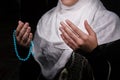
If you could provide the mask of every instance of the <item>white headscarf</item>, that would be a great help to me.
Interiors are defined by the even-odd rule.
[[[87,33],[87,32],[84,27],[84,22],[86,19],[96,33],[97,35],[99,45],[100,44],[102,44],[119,39],[120,39],[120,22],[119,17],[115,14],[105,9],[105,8],[102,3],[98,0],[78,0],[78,2],[72,6],[68,7],[62,4],[61,1],[62,0],[59,0],[57,6],[50,10],[40,19],[38,23],[37,28],[34,39],[34,46],[33,51],[35,54],[35,59],[40,65],[43,76],[47,78],[47,79],[51,79],[64,67],[71,55],[72,51],[72,49],[67,46],[64,42],[60,36],[61,32],[59,31],[60,23],[61,21],[65,21],[67,19],[71,20],[74,24],[80,28],[83,32]]]

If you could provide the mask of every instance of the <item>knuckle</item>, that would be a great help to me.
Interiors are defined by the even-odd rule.
[[[20,32],[18,31],[20,30],[16,29],[16,33]]]
[[[20,31],[18,36],[21,37],[23,35],[22,31]]]
[[[88,36],[84,36],[83,39],[85,42],[90,38]]]
[[[67,40],[71,40],[70,39],[67,35],[66,38]]]
[[[20,38],[18,37],[16,37],[17,42],[20,42]]]
[[[68,31],[67,27],[64,27],[64,29],[67,33]]]
[[[70,39],[69,42],[72,43],[73,43],[73,40]]]

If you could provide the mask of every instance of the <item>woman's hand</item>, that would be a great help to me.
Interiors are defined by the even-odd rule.
[[[86,20],[84,23],[84,25],[88,33],[89,34],[87,34],[82,31],[70,21],[68,20],[66,20],[66,24],[63,22],[59,23],[61,24],[60,31],[62,32],[61,36],[65,43],[74,50],[79,49],[81,49],[85,51],[90,52],[95,48],[96,48],[98,44],[96,34],[92,29]]]
[[[27,23],[23,23],[21,20],[20,22],[19,20],[18,25],[16,29],[16,39],[18,44],[25,47],[29,47],[30,43],[31,39],[32,41],[33,35],[31,32],[31,26],[30,28],[29,23],[25,22]]]

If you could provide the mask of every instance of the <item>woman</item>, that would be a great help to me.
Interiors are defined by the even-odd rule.
[[[61,33],[62,29],[59,27],[64,27],[68,25],[70,26],[72,24],[73,26],[73,23],[80,29],[83,34],[88,35],[94,30],[95,32],[92,36],[94,37],[88,37],[91,38],[86,40],[87,36],[85,36],[85,37],[80,34],[74,33],[77,35],[77,39],[82,37],[81,41],[87,40],[86,41],[85,43],[80,43],[80,45],[81,49],[87,51],[85,52],[90,52],[98,45],[102,44],[119,39],[120,37],[120,35],[118,33],[120,29],[119,25],[120,25],[118,16],[115,14],[105,9],[105,8],[99,0],[59,0],[57,6],[52,9],[45,14],[39,21],[38,23],[36,32],[34,38],[34,45],[33,52],[35,53],[34,57],[35,59],[39,64],[41,68],[42,75],[47,79],[55,79],[57,74],[57,76],[62,73],[61,70],[64,72],[69,73],[67,78],[71,80],[83,79],[87,78],[90,79],[88,80],[93,79],[91,69],[89,69],[90,67],[87,61],[83,56],[79,55],[79,57],[78,58],[78,54],[74,54],[74,50],[76,49],[71,46],[66,45],[67,41],[64,42],[63,40],[65,40],[63,35],[61,39]],[[25,46],[29,46],[30,41],[32,40],[32,33],[30,33],[30,28],[28,23],[24,23],[20,21],[18,26],[16,30],[16,37],[19,44]],[[73,63],[77,62],[81,63],[79,65],[75,66],[72,64],[70,60],[71,60],[75,61]],[[71,66],[76,68],[79,67],[81,67],[77,70],[71,68],[70,69]],[[77,43],[73,46],[78,47]],[[76,70],[73,72],[71,70],[71,69]],[[78,71],[79,74],[77,75],[76,71]],[[73,73],[75,76],[72,76]],[[86,77],[82,77],[86,75]],[[69,67],[66,66],[70,65]],[[60,77],[59,77],[60,79],[62,78]],[[91,30],[90,28],[91,25]],[[106,34],[104,33],[107,32]],[[97,39],[96,37],[97,34]],[[98,44],[97,42],[98,39]],[[66,67],[68,68],[63,68]],[[95,34],[96,32],[96,36]]]

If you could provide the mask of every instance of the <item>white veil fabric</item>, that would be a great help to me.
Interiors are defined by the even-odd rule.
[[[59,0],[57,6],[45,13],[39,21],[37,27],[34,38],[34,45],[33,52],[35,53],[34,57],[35,59],[39,64],[41,68],[42,73],[45,78],[50,79],[54,78],[57,73],[63,68],[69,59],[71,55],[73,50],[66,45],[62,39],[60,35],[61,33],[59,29],[61,20],[62,21],[66,21],[64,20],[68,19],[71,21],[84,32],[87,33],[86,29],[84,27],[84,21],[87,20],[90,25],[95,32],[96,32],[98,40],[98,45],[113,41],[119,39],[120,39],[120,21],[118,16],[114,13],[107,10],[106,9],[100,1],[101,0],[78,0],[78,2],[72,6],[69,6],[69,7],[62,4],[61,0]]]

